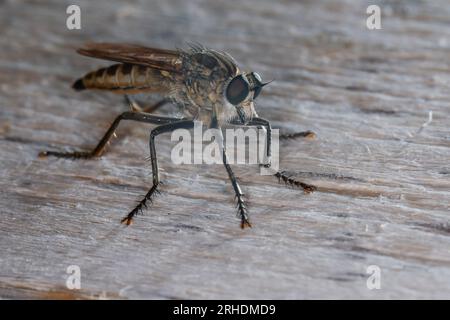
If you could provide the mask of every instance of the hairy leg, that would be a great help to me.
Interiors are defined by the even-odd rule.
[[[318,189],[313,185],[307,184],[301,181],[295,179],[290,176],[283,170],[275,172],[274,176],[278,178],[279,181],[283,181],[288,185],[299,187],[303,189],[305,193],[310,193],[315,191]],[[266,153],[269,160],[271,156],[271,151],[272,133],[271,126],[269,121],[265,119],[257,117],[253,117],[247,124],[247,126],[254,126],[263,127],[266,129],[267,139],[266,137],[267,144],[267,148]],[[280,139],[292,139],[298,137],[307,137],[314,136],[314,133],[310,131],[306,131],[297,133],[284,135],[280,136]],[[231,121],[231,124],[236,125],[243,125],[240,120]],[[267,167],[270,167],[270,162],[267,164],[262,164]]]
[[[155,137],[162,133],[171,132],[177,129],[182,129],[180,128],[189,129],[194,126],[194,121],[190,120],[179,120],[179,121],[158,126],[151,131],[149,140],[150,154],[152,169],[153,185],[142,200],[138,204],[127,216],[123,218],[121,222],[125,224],[130,225],[132,222],[134,216],[142,212],[143,208],[147,208],[147,202],[152,202],[152,198],[155,194],[159,193],[158,188],[161,183],[160,181],[158,167],[155,144]]]
[[[225,167],[235,193],[235,197],[237,201],[238,214],[241,220],[241,228],[243,229],[246,227],[251,227],[251,225],[248,214],[244,199],[244,195],[229,164],[228,161],[225,148],[223,146],[222,150],[223,154],[223,163]]]
[[[123,120],[131,120],[141,122],[156,124],[166,124],[180,121],[183,119],[172,118],[150,115],[145,113],[131,112],[124,112],[116,118],[110,127],[95,148],[91,151],[60,152],[50,151],[44,151],[39,154],[40,157],[52,156],[64,158],[79,159],[87,159],[101,156],[104,151],[107,144],[112,137],[119,124]]]

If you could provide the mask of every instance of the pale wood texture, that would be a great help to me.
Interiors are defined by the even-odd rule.
[[[377,1],[382,10],[382,30],[369,31],[365,25],[368,1],[141,1],[77,1],[82,10],[82,31],[66,30],[66,7],[72,1],[0,1],[0,211],[0,297],[7,298],[373,298],[450,298],[450,115],[450,5],[448,1]],[[85,161],[37,158],[38,151],[93,148],[115,116],[126,109],[121,96],[95,92],[76,93],[70,87],[72,81],[86,72],[108,63],[76,55],[74,49],[87,41],[129,42],[166,48],[182,47],[187,40],[230,52],[240,64],[263,75],[264,79],[276,79],[257,100],[258,111],[284,132],[312,129],[318,137],[284,142],[280,145],[282,167],[320,189],[311,196],[278,183],[275,178],[259,176],[255,167],[233,167],[249,197],[253,229],[240,230],[235,213],[232,189],[222,166],[174,166],[170,160],[171,143],[168,135],[159,138],[158,150],[165,193],[129,228],[118,223],[151,186],[151,171],[147,161],[149,125],[123,123],[108,153],[101,160]],[[79,265],[82,273],[81,290],[69,291],[65,286],[68,265]],[[368,265],[381,267],[381,290],[367,290]],[[432,110],[433,120],[418,133]]]

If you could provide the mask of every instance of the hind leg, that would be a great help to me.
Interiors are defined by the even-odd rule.
[[[131,120],[141,122],[163,125],[179,121],[183,119],[176,118],[172,118],[150,115],[145,113],[131,112],[124,112],[116,118],[110,127],[95,148],[91,151],[60,152],[52,151],[44,151],[39,153],[39,157],[56,156],[54,157],[77,159],[86,159],[93,158],[101,156],[104,151],[107,144],[112,137],[119,124],[123,120]]]

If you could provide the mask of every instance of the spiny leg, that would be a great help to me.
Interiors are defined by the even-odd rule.
[[[271,153],[271,147],[272,129],[269,121],[265,119],[258,117],[254,117],[245,125],[249,126],[253,126],[254,125],[260,128],[264,127],[266,129],[267,151],[267,156],[270,161]],[[279,137],[280,140],[288,140],[298,138],[315,138],[315,133],[309,130],[307,131],[298,132],[287,134],[281,134]],[[232,124],[237,125],[244,125],[240,120],[235,120],[230,123]]]
[[[235,193],[235,199],[237,199],[237,203],[238,215],[240,216],[241,222],[240,226],[242,230],[246,227],[251,227],[247,209],[244,199],[244,195],[242,191],[232,170],[227,158],[226,149],[224,145],[223,138],[223,134],[221,129],[218,125],[217,118],[213,116],[211,127],[219,130],[219,144],[222,151],[222,159],[230,180]],[[231,124],[246,126],[240,118],[236,120],[231,122]]]
[[[308,130],[306,131],[298,132],[286,134],[281,134],[279,137],[280,140],[287,140],[299,138],[315,138],[316,134],[312,131]]]
[[[284,171],[279,171],[273,175],[277,177],[280,182],[282,181],[287,185],[298,187],[301,187],[304,191],[306,193],[311,193],[317,190],[317,187],[313,185],[302,182],[293,178]]]
[[[282,171],[277,171],[274,175],[279,181],[283,181],[287,185],[301,187],[305,193],[310,193],[315,191],[318,189],[313,185],[307,184],[292,177],[287,174],[283,169]],[[272,134],[271,126],[269,121],[265,119],[257,117],[253,117],[246,125],[255,125],[259,127],[262,126],[266,128],[267,138],[267,156],[270,160],[271,152],[271,145],[272,139],[271,132]],[[290,139],[302,136],[305,137],[313,137],[316,135],[310,131],[306,131],[302,132],[280,136],[280,139]],[[242,122],[238,121],[233,121],[230,123],[237,125],[242,125]],[[263,165],[270,168],[270,162]]]
[[[177,129],[191,129],[194,125],[194,121],[190,120],[178,120],[180,121],[165,124],[157,127],[151,131],[150,136],[149,142],[150,152],[150,157],[152,168],[153,185],[142,200],[138,204],[127,216],[123,218],[121,222],[127,225],[130,225],[134,216],[142,212],[143,208],[147,208],[147,201],[152,202],[153,195],[159,193],[158,187],[161,183],[159,177],[158,165],[157,161],[155,143],[155,137],[160,134],[173,131]]]
[[[155,182],[154,181],[152,186],[145,196],[132,211],[125,216],[121,221],[122,224],[131,225],[133,221],[134,216],[139,214],[142,213],[142,212],[144,208],[148,208],[147,203],[147,201],[151,203],[153,203],[153,195],[158,194],[160,193],[158,189],[158,186],[162,183],[158,181],[159,182]]]
[[[180,121],[183,119],[172,118],[150,115],[145,113],[131,112],[124,112],[116,118],[103,137],[95,148],[91,151],[86,151],[64,152],[48,151],[44,151],[39,154],[40,157],[52,156],[64,158],[79,159],[87,159],[101,156],[107,144],[110,140],[118,126],[121,120],[131,120],[141,122],[156,124],[166,124]]]
[[[304,192],[308,194],[313,192],[317,190],[317,187],[313,185],[305,183],[296,179],[289,175],[284,170],[276,172],[273,176],[277,177],[280,182],[283,181],[287,185],[298,187],[302,188]],[[283,134],[279,136],[279,140],[288,140],[298,138],[300,137],[305,138],[313,138],[316,136],[314,132],[308,130],[308,131],[299,132],[287,134]]]
[[[223,146],[223,163],[227,171],[228,175],[233,187],[237,201],[238,214],[239,214],[241,221],[241,228],[243,229],[246,227],[251,227],[251,225],[248,214],[244,199],[244,195],[229,164],[228,161],[225,148]]]

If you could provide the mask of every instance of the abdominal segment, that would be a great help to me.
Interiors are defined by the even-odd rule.
[[[117,93],[161,92],[165,92],[169,91],[169,83],[171,79],[171,76],[169,72],[139,65],[125,64],[116,64],[109,67],[99,69],[96,71],[91,72],[79,79],[73,84],[73,88],[78,91],[89,89],[107,90]]]

